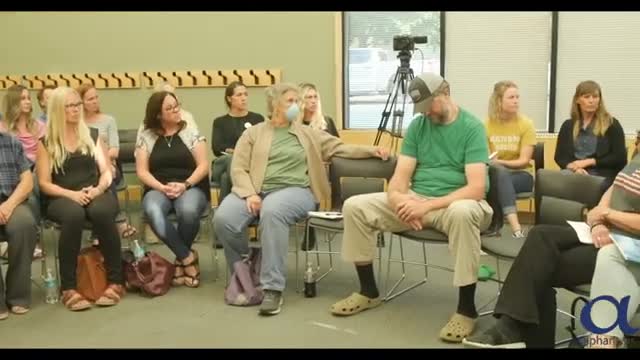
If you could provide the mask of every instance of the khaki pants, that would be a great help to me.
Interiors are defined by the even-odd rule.
[[[453,284],[457,287],[468,285],[476,282],[481,250],[480,232],[487,229],[491,222],[493,210],[485,200],[480,201],[470,200],[456,200],[449,207],[430,212],[422,219],[422,223],[425,228],[432,228],[447,235],[449,239],[449,249],[454,258],[454,273]],[[355,196],[348,199],[343,205],[344,227],[342,254],[344,260],[350,262],[371,262],[375,256],[376,247],[375,232],[399,232],[410,230],[409,226],[401,221],[390,206],[387,199],[387,193],[375,193]]]

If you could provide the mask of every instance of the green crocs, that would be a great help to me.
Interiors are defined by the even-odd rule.
[[[478,271],[478,280],[481,281],[486,281],[491,279],[496,273],[496,271],[489,266],[487,265],[481,265]]]

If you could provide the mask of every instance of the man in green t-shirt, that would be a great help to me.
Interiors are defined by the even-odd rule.
[[[412,80],[408,92],[415,104],[416,112],[421,112],[413,120],[406,133],[396,168],[387,192],[355,196],[348,199],[343,205],[344,227],[342,253],[344,260],[355,263],[361,287],[360,291],[338,302],[331,307],[331,312],[336,315],[352,315],[382,303],[375,281],[372,264],[376,251],[375,231],[396,232],[432,228],[448,235],[450,250],[453,256],[454,266],[453,285],[459,288],[459,300],[456,312],[440,332],[440,338],[447,341],[459,342],[473,331],[477,315],[474,300],[481,250],[480,232],[487,229],[494,211],[484,199],[489,187],[487,174],[488,148],[485,129],[481,121],[467,111],[456,105],[450,96],[449,84],[441,77],[432,73],[425,73]]]

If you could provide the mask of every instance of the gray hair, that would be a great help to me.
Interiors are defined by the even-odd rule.
[[[290,91],[299,92],[299,88],[295,85],[290,83],[278,83],[267,88],[266,91],[267,105],[268,113],[272,114],[277,105],[281,100],[284,94]]]

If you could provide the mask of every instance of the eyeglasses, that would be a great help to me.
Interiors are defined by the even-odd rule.
[[[65,106],[65,109],[78,108],[83,105],[83,102],[79,102],[77,103],[66,104]]]
[[[181,105],[182,104],[178,103],[176,105],[169,107],[165,108],[164,111],[171,112],[179,111],[181,109]]]

